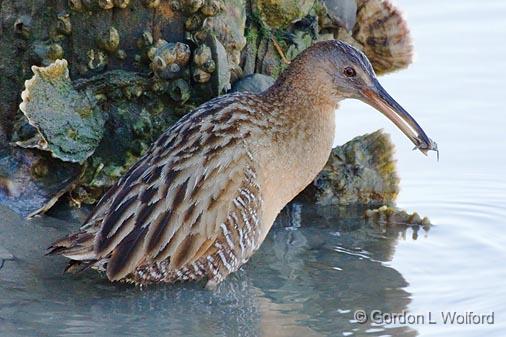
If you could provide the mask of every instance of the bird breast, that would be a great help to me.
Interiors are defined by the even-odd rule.
[[[291,124],[278,127],[273,122],[273,128],[264,141],[256,144],[253,151],[259,163],[258,168],[259,183],[262,188],[262,196],[265,203],[265,225],[270,226],[281,209],[304,189],[317,175],[323,168],[327,161],[331,151],[335,132],[335,122],[334,109],[330,107],[322,108],[315,107],[312,111],[294,111],[292,119],[284,118],[282,122]]]

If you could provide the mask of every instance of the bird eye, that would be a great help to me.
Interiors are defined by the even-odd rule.
[[[354,77],[356,76],[356,72],[354,68],[352,67],[346,67],[344,70],[344,75],[347,77]]]

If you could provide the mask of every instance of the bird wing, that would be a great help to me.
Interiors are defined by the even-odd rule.
[[[110,280],[119,280],[135,270],[140,264],[170,259],[170,265],[174,270],[199,258],[218,236],[220,226],[234,207],[234,200],[243,186],[250,184],[255,173],[246,143],[248,136],[241,128],[241,119],[233,119],[233,105],[211,112],[204,108],[181,121],[161,136],[155,144],[103,198],[89,219],[88,224],[99,223],[100,227],[95,238],[94,249],[96,259],[108,258],[107,273]]]

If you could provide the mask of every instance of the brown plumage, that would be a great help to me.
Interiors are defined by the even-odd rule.
[[[259,247],[270,229],[279,211],[315,178],[328,159],[334,135],[334,111],[339,101],[345,98],[361,98],[375,105],[372,90],[384,96],[367,59],[361,52],[342,42],[326,41],[314,45],[299,56],[268,91],[260,94],[235,93],[211,100],[183,118],[157,140],[146,153],[102,198],[80,231],[53,243],[49,252],[66,256],[72,260],[68,270],[80,270],[87,267],[104,270],[111,281],[123,280],[141,284],[207,279],[207,287],[212,288],[247,261]],[[423,152],[433,146],[420,128],[416,135],[403,130]],[[404,110],[397,113],[403,119]]]

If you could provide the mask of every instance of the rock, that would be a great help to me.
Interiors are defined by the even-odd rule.
[[[320,205],[350,205],[354,204],[381,205],[392,203],[395,199],[399,190],[399,180],[396,170],[394,157],[394,145],[390,142],[390,137],[381,130],[372,133],[357,137],[342,146],[333,149],[329,159],[325,167],[312,183],[296,198],[300,200],[309,200]]]
[[[370,221],[386,225],[395,225],[416,226],[414,225],[423,226],[424,228],[428,228],[432,225],[430,221],[427,217],[422,218],[418,213],[414,212],[410,214],[404,210],[399,209],[395,207],[390,207],[385,205],[381,207],[376,209],[370,209],[365,212],[365,217]]]
[[[323,2],[327,10],[327,14],[334,23],[341,27],[343,27],[350,31],[352,30],[356,22],[357,4],[356,0],[324,0]]]
[[[1,246],[0,247],[0,262],[1,264],[1,260],[10,260],[14,259],[14,255],[11,254],[11,253]]]
[[[307,15],[314,4],[316,0],[303,0],[299,1],[291,0],[253,0],[253,8],[268,26],[272,28],[285,28],[292,23],[302,18]]]
[[[270,76],[255,73],[247,76],[240,80],[235,83],[232,88],[230,92],[246,92],[259,93],[264,91],[268,89],[276,80]]]
[[[287,48],[286,55],[287,59],[290,61],[294,59],[303,51],[309,47],[313,44],[313,38],[311,34],[305,31],[297,31],[293,33],[292,41],[293,43]]]
[[[66,192],[71,189],[73,185],[78,179],[81,172],[79,165],[70,163],[66,163],[50,157],[47,153],[17,148],[9,148],[0,151],[0,204],[4,205],[22,216],[32,216],[42,213],[54,205],[59,198]]]
[[[206,39],[194,52],[192,66],[192,80],[198,84],[194,87],[201,98],[209,99],[224,93],[230,89],[231,75],[231,69],[225,48],[219,40],[210,33]]]
[[[178,42],[174,43],[170,43],[162,39],[160,39],[149,49],[148,54],[149,59],[151,60],[150,67],[157,76],[162,79],[168,80],[183,77],[185,69],[186,69],[190,59],[190,53],[191,55],[190,47],[186,44]]]
[[[224,2],[222,11],[218,15],[207,18],[204,22],[202,30],[209,32],[219,40],[225,49],[232,77],[232,82],[241,75],[242,71],[239,66],[241,58],[241,52],[246,44],[245,32],[246,22],[246,0],[228,0]]]
[[[35,148],[51,152],[53,156],[64,161],[83,163],[88,157],[92,155],[102,138],[103,133],[104,119],[101,112],[98,108],[94,97],[79,94],[73,87],[70,79],[66,60],[58,60],[47,67],[31,67],[35,75],[25,83],[25,89],[21,95],[23,100],[19,109],[24,113],[30,124],[36,128],[38,132],[34,138],[16,142],[19,146],[27,148]]]

